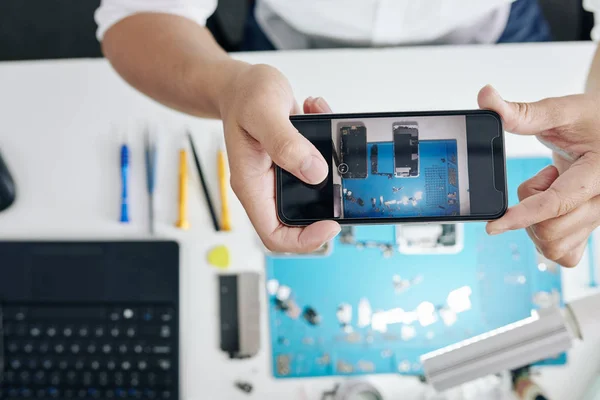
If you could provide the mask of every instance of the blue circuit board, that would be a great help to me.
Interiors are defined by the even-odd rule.
[[[457,162],[457,140],[433,140],[419,142],[419,175],[415,177],[394,177],[394,167],[393,142],[368,143],[368,154],[371,154],[372,147],[377,145],[378,151],[377,174],[373,174],[373,167],[371,162],[368,171],[368,177],[364,179],[343,179],[342,184],[345,193],[351,193],[351,196],[344,196],[344,217],[349,218],[376,218],[430,216],[449,216],[458,215],[460,211],[459,200],[459,182]],[[393,204],[388,204],[392,200]]]
[[[403,254],[395,247],[392,255],[384,256],[380,248],[361,247],[343,242],[339,237],[334,241],[332,250],[328,255],[295,257],[267,256],[266,265],[269,307],[269,319],[274,376],[279,378],[382,373],[423,374],[418,358],[425,353],[530,316],[533,309],[540,308],[535,297],[541,293],[552,293],[562,302],[560,267],[540,266],[540,258],[525,231],[515,231],[492,237],[487,235],[483,223],[463,224],[464,248],[454,254]],[[367,299],[373,314],[392,316],[400,310],[404,316],[415,315],[414,311],[433,306],[435,320],[389,323],[385,330],[373,329],[374,323],[366,326],[358,324],[357,309]],[[508,159],[507,170],[510,203],[515,204],[517,186],[551,162],[546,158]],[[395,243],[395,226],[362,226],[353,228],[357,240]],[[445,304],[450,302],[449,294],[465,289],[469,290],[469,306],[457,314],[454,322],[448,325],[441,315]],[[273,291],[273,284],[287,287],[296,312],[281,308]],[[341,303],[352,307],[352,322],[344,327],[338,322]],[[307,308],[318,314],[317,324],[302,316]],[[548,364],[562,364],[567,360],[564,355],[544,362]],[[398,292],[397,278],[413,283]]]

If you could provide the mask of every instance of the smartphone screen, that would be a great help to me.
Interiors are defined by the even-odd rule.
[[[505,212],[507,204],[503,131],[500,117],[492,111],[475,110],[467,111],[369,114],[337,114],[292,116],[291,121],[301,134],[308,138],[324,156],[329,166],[328,178],[320,185],[307,185],[284,170],[277,168],[277,192],[278,214],[283,223],[290,225],[305,225],[322,219],[334,219],[347,224],[446,221],[489,220],[498,218]]]

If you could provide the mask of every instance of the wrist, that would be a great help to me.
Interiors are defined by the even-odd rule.
[[[231,84],[241,72],[250,66],[249,64],[226,57],[220,60],[190,64],[185,69],[184,75],[186,84],[181,90],[185,93],[188,103],[192,108],[190,109],[184,108],[183,111],[197,116],[222,119],[223,117],[222,113],[224,98]]]
[[[216,77],[215,81],[214,90],[212,96],[214,106],[218,113],[220,119],[224,119],[224,114],[230,104],[230,100],[233,96],[235,92],[235,87],[239,77],[242,73],[251,67],[251,64],[236,60],[230,59],[215,64]]]

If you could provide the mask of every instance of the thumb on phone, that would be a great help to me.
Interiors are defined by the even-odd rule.
[[[537,135],[549,130],[565,126],[573,122],[581,113],[582,107],[586,107],[586,99],[581,96],[573,95],[561,97],[549,98],[534,102],[513,102],[505,101],[496,90],[490,84],[481,89],[478,95],[478,103],[480,108],[495,111],[500,115],[504,123],[506,130],[512,133],[524,135]]]
[[[309,184],[319,184],[326,179],[329,169],[326,161],[316,147],[297,130],[290,121],[288,113],[279,112],[264,113],[253,127],[249,127],[252,131],[252,135],[261,145],[269,155],[275,164],[294,175],[299,179]]]

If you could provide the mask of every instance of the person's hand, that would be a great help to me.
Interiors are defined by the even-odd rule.
[[[546,168],[519,186],[518,193],[520,203],[510,208],[502,218],[488,223],[487,230],[489,234],[497,234],[510,230],[525,228],[539,251],[546,257],[566,267],[572,267],[578,264],[584,252],[589,235],[600,223],[600,96],[589,94],[574,95],[556,98],[549,98],[533,103],[505,102],[491,86],[486,86],[479,92],[478,101],[481,108],[493,110],[501,115],[506,131],[523,135],[536,135],[539,140],[553,150],[554,165]]]
[[[274,163],[309,184],[318,184],[326,179],[328,172],[328,165],[318,150],[290,124],[289,115],[301,112],[294,99],[292,90],[286,78],[277,69],[264,65],[254,65],[243,70],[231,83],[226,93],[222,93],[221,110],[231,174],[231,186],[241,202],[264,245],[271,251],[300,253],[314,251],[341,231],[339,224],[333,221],[320,221],[304,228],[284,226],[279,220],[276,213]],[[331,112],[326,102],[320,98],[316,99],[308,98],[304,104],[304,113],[324,113]]]

